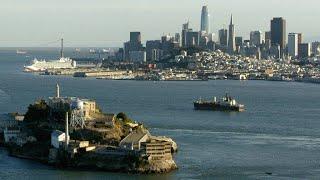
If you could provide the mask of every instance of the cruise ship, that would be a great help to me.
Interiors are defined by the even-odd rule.
[[[27,54],[27,51],[17,49],[16,52],[16,54],[21,54],[22,55]]]
[[[63,39],[61,39],[61,52],[60,59],[56,60],[40,60],[36,59],[36,58],[29,63],[29,65],[24,66],[24,71],[27,72],[41,72],[45,71],[49,69],[72,69],[77,67],[76,61],[75,61],[70,58],[66,57],[63,56]]]
[[[69,58],[62,57],[58,60],[41,60],[35,59],[31,61],[30,65],[28,65],[24,66],[24,70],[27,72],[40,72],[45,71],[49,69],[71,69],[76,68],[76,61],[73,60]]]

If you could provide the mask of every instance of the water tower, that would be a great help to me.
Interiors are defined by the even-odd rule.
[[[85,126],[84,106],[83,100],[82,102],[79,98],[72,100],[71,104],[70,105],[71,113],[71,117],[70,126],[75,127],[73,128],[81,127],[79,128],[84,128]]]

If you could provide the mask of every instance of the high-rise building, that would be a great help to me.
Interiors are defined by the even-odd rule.
[[[147,41],[146,44],[146,59],[147,61],[151,61],[153,56],[153,52],[156,50],[160,50],[161,48],[161,41],[159,40],[149,40],[151,41]]]
[[[231,14],[231,18],[229,26],[229,30],[228,45],[228,51],[231,55],[232,54],[234,53],[236,49],[235,42],[235,30],[233,22],[233,17]]]
[[[320,54],[320,42],[316,41],[317,42],[312,42],[312,46],[311,44],[312,48],[312,54],[315,56],[319,56]]]
[[[210,26],[209,27],[210,16],[208,11],[208,7],[207,6],[203,6],[202,8],[201,17],[201,24],[200,31],[204,32],[208,34],[210,30],[209,28]]]
[[[261,31],[253,31],[251,32],[250,33],[250,44],[258,47],[259,46],[262,44],[263,40],[263,35]]]
[[[269,55],[273,56],[273,57],[278,59],[281,58],[281,54],[279,53],[281,53],[280,49],[280,45],[276,44],[277,45],[273,45],[270,47],[270,51]]]
[[[299,44],[303,43],[303,40],[302,33],[297,33],[298,35],[298,44]]]
[[[299,45],[303,43],[303,38],[302,33],[297,33],[298,35],[298,47],[299,49]]]
[[[124,58],[124,48],[119,48],[119,50],[115,52],[115,57],[117,61],[122,61]]]
[[[270,40],[271,42],[271,31],[266,31],[265,34],[265,40]]]
[[[200,38],[200,32],[196,31],[188,31],[186,34],[186,47],[197,47],[199,46]]]
[[[288,38],[288,54],[292,57],[294,58],[295,57],[298,55],[298,34],[296,33],[289,33]]]
[[[166,55],[170,54],[170,52],[174,49],[179,47],[179,44],[178,43],[174,41],[174,37],[173,37],[169,35],[163,35],[161,38],[161,45],[162,55],[166,56]]]
[[[243,37],[237,36],[239,37],[235,37],[235,42],[237,47],[240,46],[244,45],[243,44]]]
[[[146,62],[146,52],[144,51],[130,51],[129,53],[130,61],[135,62],[139,62],[143,63],[141,62]]]
[[[182,47],[186,47],[186,38],[187,32],[192,31],[192,29],[189,29],[189,22],[188,22],[182,25],[182,30],[181,37],[182,35],[181,40],[181,45]]]
[[[141,41],[141,33],[139,32],[130,32],[130,41],[129,41],[125,43],[124,44],[124,60],[130,60],[130,52],[133,51],[143,51],[143,47]]]
[[[219,42],[221,46],[227,46],[228,42],[228,30],[226,29],[220,29],[219,32]]]
[[[175,37],[174,38],[175,42],[180,43],[180,38],[181,40],[180,33],[175,33]]]
[[[271,31],[266,31],[265,34],[265,47],[268,49],[270,49],[271,45]]]
[[[209,41],[209,38],[206,36],[200,36],[199,47],[203,49],[207,49],[207,45]]]
[[[133,43],[138,43],[136,44],[141,43],[141,33],[139,32],[130,32],[130,42]]]
[[[298,45],[300,46],[299,47],[298,54],[299,58],[303,58],[301,59],[309,57],[311,54],[311,48],[310,43],[302,43]]]
[[[123,51],[124,50],[123,56],[123,60],[129,60],[129,56],[130,46],[130,42],[128,41],[124,43]]]
[[[152,53],[151,60],[152,61],[159,61],[163,55],[163,51],[159,49],[153,49],[151,55]]]
[[[209,40],[210,41],[214,41],[215,34],[213,33],[209,33],[207,36]]]
[[[162,43],[169,42],[174,42],[174,37],[173,37],[168,34],[161,36],[161,41]]]
[[[279,18],[273,18],[271,21],[271,42],[272,46],[277,45],[281,46],[280,47],[280,56],[282,57],[284,53],[284,50],[286,46],[286,20],[281,17],[277,17]]]
[[[209,41],[207,44],[207,49],[212,50],[210,51],[215,51],[216,47],[215,46],[215,42],[213,41]]]

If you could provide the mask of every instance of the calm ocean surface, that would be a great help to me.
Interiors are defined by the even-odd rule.
[[[22,69],[26,61],[34,57],[57,57],[58,51],[50,50],[30,51],[31,55],[16,55],[15,50],[4,49],[0,51],[0,113],[15,112],[26,112],[27,105],[42,97],[54,96],[55,83],[60,83],[61,94],[67,96],[77,96],[95,99],[105,112],[112,112],[117,113],[123,111],[136,120],[145,123],[150,129],[153,134],[172,137],[179,144],[179,151],[174,158],[180,169],[166,175],[131,175],[118,173],[57,170],[51,167],[31,161],[19,159],[7,156],[5,149],[0,149],[0,179],[113,179],[296,179],[320,179],[320,84],[256,81],[224,81],[190,82],[113,81],[57,76],[41,76],[23,73]],[[236,113],[193,111],[193,100],[199,97],[223,96],[227,91],[245,105],[248,111],[241,113]],[[273,174],[267,176],[266,171]],[[72,52],[66,53],[71,56]]]

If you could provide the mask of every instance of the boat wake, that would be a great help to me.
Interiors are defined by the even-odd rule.
[[[291,148],[295,148],[302,147],[305,149],[309,149],[311,150],[320,148],[320,138],[312,136],[293,136],[277,134],[254,133],[248,132],[228,132],[205,130],[181,129],[171,129],[153,128],[152,131],[157,131],[161,132],[166,131],[172,136],[183,136],[185,137],[190,136],[194,137],[199,136],[203,138],[209,138],[211,141],[219,143],[221,142],[233,144],[252,145],[264,145],[281,146],[285,146]]]
[[[9,96],[7,93],[4,93],[6,92],[0,89],[0,104],[8,102],[10,98],[10,94]]]

